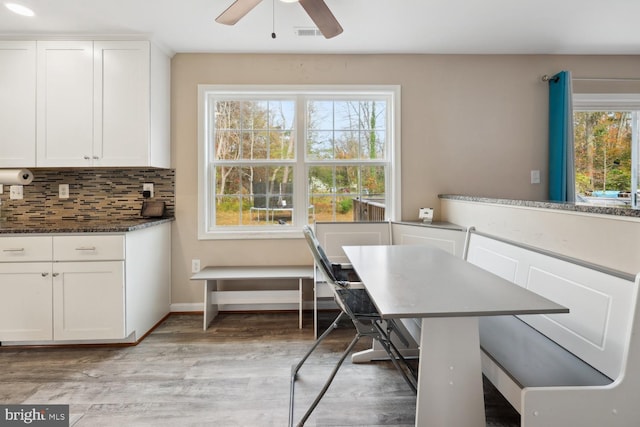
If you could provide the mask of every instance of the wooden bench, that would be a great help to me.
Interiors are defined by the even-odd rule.
[[[192,276],[190,280],[202,280],[204,285],[203,329],[206,330],[219,311],[219,305],[247,304],[292,303],[297,303],[299,308],[299,328],[302,328],[303,286],[303,279],[314,279],[314,268],[310,266],[226,266],[224,267],[206,267]],[[257,279],[298,279],[298,290],[234,290],[219,290],[218,281],[243,280],[254,280]]]
[[[589,427],[640,426],[640,405],[637,401],[640,391],[640,318],[637,313],[639,277],[615,271],[471,231],[469,235],[466,256],[467,261],[570,308],[570,314],[489,317],[480,319],[480,337],[483,372],[521,415],[521,426],[528,427],[571,426]]]

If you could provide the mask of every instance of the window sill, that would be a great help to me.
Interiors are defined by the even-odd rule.
[[[296,239],[303,238],[302,229],[288,226],[286,230],[227,230],[229,231],[219,230],[199,233],[198,240],[245,240],[268,239]]]

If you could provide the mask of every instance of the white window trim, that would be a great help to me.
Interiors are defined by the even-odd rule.
[[[572,98],[574,111],[635,111],[632,118],[635,131],[632,136],[632,169],[631,173],[632,177],[631,189],[634,199],[631,206],[636,209],[640,202],[636,200],[639,184],[637,180],[638,174],[638,166],[640,162],[640,143],[638,140],[638,134],[640,131],[640,93],[573,93]]]
[[[620,94],[600,93],[596,94],[588,93],[575,93],[572,95],[573,99],[573,107],[575,111],[597,111],[620,110],[640,110],[640,94]]]
[[[283,228],[278,230],[270,229],[260,230],[256,229],[240,230],[236,229],[230,230],[217,229],[211,230],[208,223],[209,217],[208,211],[210,204],[208,198],[211,183],[207,181],[206,169],[209,165],[205,129],[207,123],[206,98],[207,92],[214,91],[220,93],[236,94],[246,92],[271,92],[280,94],[289,92],[296,94],[302,92],[312,95],[320,95],[333,92],[339,92],[347,94],[362,95],[367,93],[386,92],[392,96],[392,101],[390,107],[391,113],[388,133],[393,137],[393,148],[389,154],[392,171],[386,178],[386,187],[392,189],[392,201],[391,206],[387,206],[387,217],[392,220],[401,218],[401,134],[400,123],[401,87],[397,85],[218,85],[200,84],[198,88],[198,195],[198,240],[250,239],[287,239],[303,237],[301,226]],[[304,177],[294,176],[298,184],[294,186],[297,197],[302,196],[303,200],[307,198],[306,166],[298,171],[304,171]],[[296,160],[305,164],[304,153],[298,153]],[[300,186],[300,180],[305,182]]]

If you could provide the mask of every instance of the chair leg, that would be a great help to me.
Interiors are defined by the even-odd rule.
[[[328,389],[347,356],[350,354],[353,348],[357,343],[362,336],[358,333],[354,338],[342,355],[340,359],[332,371],[330,375],[322,389],[312,404],[299,422],[298,421],[297,427],[303,426],[306,421],[310,416]]]
[[[388,355],[395,367],[401,374],[405,381],[407,383],[414,393],[417,393],[417,373],[413,370],[404,357],[391,340],[390,337],[387,337],[379,324],[375,322],[375,326],[379,332],[379,336],[375,337],[384,349]],[[405,372],[408,371],[409,375]]]
[[[309,357],[318,346],[333,330],[337,328],[340,321],[345,315],[344,311],[339,314],[332,323],[315,342],[312,346],[298,363],[298,364],[292,367],[290,382],[290,394],[289,417],[289,426],[291,427],[293,422],[295,381],[298,372]]]

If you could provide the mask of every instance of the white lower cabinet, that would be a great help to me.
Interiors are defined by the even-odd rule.
[[[123,339],[126,335],[125,324],[124,261],[114,261],[112,262],[64,262],[55,264],[53,274],[53,340]]]
[[[49,340],[53,339],[52,320],[52,263],[29,262],[27,263],[0,263],[0,341]]]
[[[130,342],[140,339],[169,312],[170,296],[170,223],[155,226],[122,234],[100,235],[96,234],[0,237],[0,344],[20,344]]]

